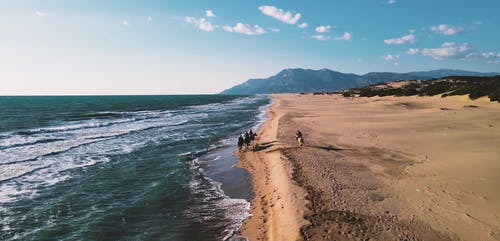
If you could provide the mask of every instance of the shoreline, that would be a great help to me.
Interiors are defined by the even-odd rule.
[[[497,183],[499,163],[494,160],[500,153],[493,147],[500,145],[500,136],[496,135],[500,121],[494,114],[500,112],[500,105],[481,99],[472,101],[463,96],[447,97],[395,97],[347,98],[337,95],[307,95],[285,94],[272,96],[274,103],[268,110],[268,119],[258,131],[258,150],[242,152],[237,166],[245,169],[251,174],[254,193],[251,203],[251,218],[245,220],[238,233],[252,240],[372,240],[398,239],[419,240],[495,240],[500,238],[500,208],[496,201],[500,199],[494,188]],[[298,128],[305,134],[306,147],[297,148],[293,135]]]
[[[239,233],[250,240],[298,240],[300,237],[299,228],[308,223],[302,218],[305,213],[305,192],[292,182],[292,168],[282,156],[280,149],[284,146],[277,141],[279,121],[282,115],[275,111],[281,101],[273,99],[273,103],[267,110],[267,119],[260,127],[257,131],[256,147],[256,151],[248,150],[237,153],[240,159],[236,166],[245,169],[250,173],[252,181],[253,195],[251,199],[251,216],[244,221]]]
[[[250,215],[250,202],[253,192],[251,180],[251,175],[246,169],[237,167],[239,161],[238,157],[234,154],[234,147],[230,138],[226,138],[218,142],[219,144],[215,145],[213,149],[209,150],[200,157],[200,165],[203,175],[207,177],[213,184],[231,204],[230,218],[233,222],[228,229],[225,230],[225,236],[222,240],[247,240],[246,237],[239,235],[238,231],[242,227],[243,223]],[[259,112],[256,116],[256,120],[249,129],[258,129],[266,120],[266,111],[271,103],[258,107]],[[244,201],[246,208],[241,207],[237,207],[233,204]]]

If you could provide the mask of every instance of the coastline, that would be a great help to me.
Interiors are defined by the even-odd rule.
[[[268,119],[258,131],[258,150],[242,152],[237,166],[244,168],[251,174],[254,194],[251,204],[252,217],[246,220],[239,232],[250,240],[370,240],[400,239],[417,240],[498,240],[499,234],[500,197],[495,188],[499,177],[495,173],[500,164],[494,159],[500,155],[494,147],[500,145],[500,136],[496,135],[500,121],[494,114],[500,112],[500,106],[483,98],[472,101],[463,96],[447,97],[395,97],[345,98],[339,95],[306,95],[287,94],[272,96],[274,103],[268,110]],[[297,128],[304,132],[306,146],[298,148],[293,137]]]
[[[256,151],[243,151],[238,153],[240,160],[236,166],[244,169],[248,171],[252,177],[253,196],[251,200],[251,216],[245,220],[239,231],[241,235],[251,240],[298,240],[300,237],[299,228],[308,223],[302,218],[305,213],[305,191],[292,182],[292,167],[284,158],[280,150],[284,146],[277,140],[279,122],[282,115],[279,111],[280,100],[273,99],[274,103],[267,110],[267,119],[258,130],[256,142],[257,144]]]

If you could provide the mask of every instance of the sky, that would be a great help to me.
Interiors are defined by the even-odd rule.
[[[214,94],[252,78],[267,78],[286,68],[332,69],[339,72],[362,74],[370,72],[406,72],[447,68],[486,72],[500,72],[500,0],[354,0],[274,1],[194,0],[130,1],[73,0],[69,1],[51,0],[0,0],[0,95],[183,94]]]

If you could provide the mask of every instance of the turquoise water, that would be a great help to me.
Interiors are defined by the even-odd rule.
[[[247,200],[249,195],[248,177],[243,170],[231,168],[236,159],[230,155],[235,148],[235,137],[243,131],[253,127],[263,120],[263,107],[270,102],[266,96],[235,96],[201,95],[197,96],[103,96],[59,97],[0,97],[0,240],[222,240],[230,238],[248,214],[249,204]]]

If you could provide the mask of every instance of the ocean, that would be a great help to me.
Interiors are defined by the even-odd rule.
[[[235,232],[249,214],[251,190],[250,178],[246,171],[232,166],[238,161],[232,154],[236,147],[237,135],[251,128],[255,129],[265,118],[265,108],[270,102],[268,96],[180,95],[176,96],[51,96],[29,97],[0,97],[0,240],[230,240],[235,238]]]

